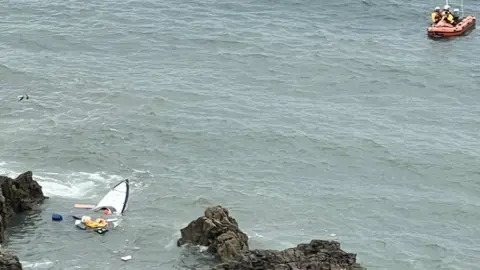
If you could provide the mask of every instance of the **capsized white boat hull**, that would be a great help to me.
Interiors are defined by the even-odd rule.
[[[113,187],[98,203],[93,210],[98,211],[106,209],[110,209],[112,213],[117,214],[121,214],[127,209],[129,197],[129,180],[125,179]]]

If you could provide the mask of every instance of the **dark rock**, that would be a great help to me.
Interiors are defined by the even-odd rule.
[[[21,270],[23,269],[18,257],[9,251],[4,249],[0,249],[0,270]]]
[[[240,252],[238,256],[233,260],[228,262],[222,263],[214,267],[215,270],[234,270],[253,269],[258,270],[263,269],[286,270],[308,269],[315,270],[344,270],[365,269],[356,263],[356,254],[346,252],[341,249],[339,243],[335,241],[313,240],[308,244],[300,244],[293,248],[289,248],[282,251],[266,250],[253,250],[245,252]]]
[[[14,179],[4,176],[0,176],[0,243],[5,242],[5,231],[11,218],[17,213],[38,209],[39,204],[49,197],[43,195],[42,187],[32,178],[32,171],[27,171]],[[19,262],[18,257],[3,249],[0,249],[0,270],[7,269],[17,270],[18,269],[22,269],[21,263]]]
[[[319,270],[355,270],[366,269],[356,263],[356,254],[343,251],[340,247],[340,243],[335,241],[313,240],[307,244],[300,244],[293,248],[289,248],[282,251],[270,250],[249,250],[247,235],[240,230],[237,223],[234,218],[229,216],[228,210],[220,206],[214,206],[206,209],[204,216],[197,219],[181,230],[181,238],[177,241],[178,246],[188,243],[196,245],[208,246],[208,250],[216,256],[220,263],[212,268],[215,270],[261,270],[265,269],[278,270],[298,270],[302,269]]]
[[[0,176],[0,187],[1,191],[0,198],[0,214],[1,218],[0,225],[0,242],[4,242],[5,238],[4,232],[11,218],[17,213],[25,212],[25,211],[37,209],[40,203],[41,203],[48,198],[43,195],[42,187],[32,178],[32,171],[28,171],[22,174],[21,174],[15,179],[4,176]]]
[[[233,259],[240,250],[248,250],[248,236],[238,228],[238,224],[234,218],[230,216],[228,210],[220,206],[206,208],[203,218],[199,217],[197,220],[193,221],[186,227],[181,230],[181,238],[177,241],[177,245],[180,246],[187,243],[196,245],[207,246],[209,251],[213,253],[221,262]]]

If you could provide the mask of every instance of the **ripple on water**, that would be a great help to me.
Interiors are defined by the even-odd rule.
[[[370,1],[323,3],[313,1],[266,3],[255,1],[238,2],[192,1],[180,3],[165,1],[98,1],[11,2],[2,15],[0,86],[0,121],[4,151],[0,158],[0,172],[14,176],[30,167],[50,198],[43,211],[11,230],[9,248],[17,251],[27,267],[70,269],[80,265],[116,269],[125,265],[117,257],[134,254],[129,266],[145,269],[185,268],[186,252],[174,247],[180,228],[203,212],[205,205],[225,204],[252,238],[252,246],[281,249],[312,238],[338,239],[346,250],[359,253],[359,258],[371,269],[473,269],[478,250],[478,180],[478,99],[475,55],[463,53],[478,46],[475,35],[452,42],[434,43],[425,39],[422,23],[405,28],[391,15],[390,8],[403,9],[397,0],[375,3]],[[75,231],[66,223],[51,223],[51,212],[70,213],[72,203],[97,201],[111,185],[127,177],[132,181],[130,212],[119,230],[102,237]],[[81,256],[71,242],[87,246],[95,245],[105,251],[83,250]],[[435,61],[439,59],[458,72],[438,69]],[[26,92],[32,97],[28,102],[12,102]],[[377,14],[375,23],[357,11]],[[417,10],[429,9],[425,3],[414,3]],[[407,18],[414,23],[420,16],[413,14]],[[342,21],[330,15],[342,13]]]

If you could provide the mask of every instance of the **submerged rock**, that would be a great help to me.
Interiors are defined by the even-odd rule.
[[[32,171],[27,171],[14,179],[4,176],[0,176],[0,187],[1,191],[0,196],[0,243],[5,242],[5,231],[11,218],[17,213],[33,210],[37,209],[40,203],[49,197],[43,195],[42,187],[32,178]],[[12,270],[22,269],[21,263],[19,262],[18,257],[14,255],[10,252],[4,249],[0,249],[0,270],[7,269],[14,269]]]
[[[340,247],[340,243],[335,241],[313,240],[307,244],[300,244],[295,247],[286,249],[282,251],[270,250],[250,250],[248,244],[248,236],[238,228],[238,224],[234,218],[230,216],[228,210],[222,206],[208,207],[203,216],[192,222],[186,227],[181,230],[181,237],[177,242],[178,246],[189,244],[207,246],[209,251],[214,254],[220,263],[212,268],[215,270],[260,270],[264,269],[281,270],[298,270],[302,269],[321,270],[350,270],[365,269],[356,263],[356,254],[343,251]]]

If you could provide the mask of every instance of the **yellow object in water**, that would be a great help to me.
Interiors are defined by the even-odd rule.
[[[87,216],[83,216],[81,220],[87,227],[94,228],[104,228],[108,226],[108,222],[104,219],[100,218],[97,218],[95,221],[90,218],[92,217]]]

